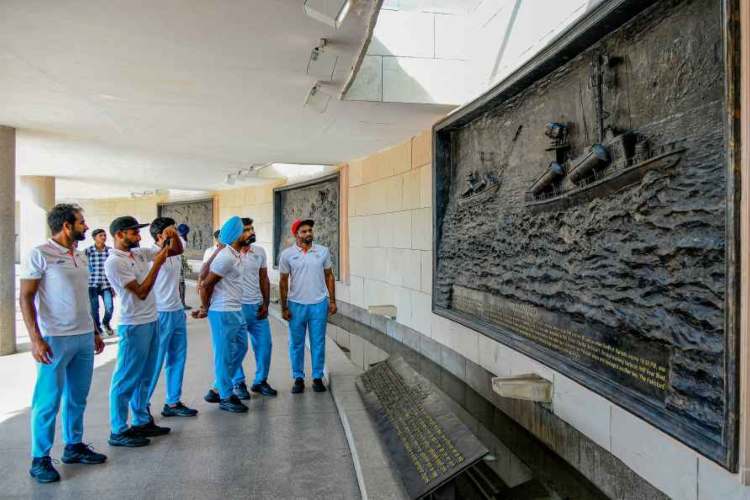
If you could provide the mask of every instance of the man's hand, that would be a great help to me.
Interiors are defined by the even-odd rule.
[[[282,311],[282,316],[284,320],[289,321],[290,321],[292,317],[291,313],[288,308],[283,308]]]
[[[153,261],[155,265],[163,265],[165,262],[168,256],[169,251],[169,247],[165,246],[155,255]]]
[[[173,227],[169,227],[165,229],[164,229],[162,235],[163,233],[164,238],[170,238],[168,239],[175,238],[179,238],[179,233]]]
[[[99,333],[95,333],[94,338],[94,351],[96,355],[101,354],[105,348],[105,344],[101,337]]]
[[[335,315],[337,312],[337,306],[335,302],[329,302],[328,308],[328,312],[329,316]]]
[[[261,304],[258,309],[257,314],[257,319],[260,320],[266,319],[268,315],[268,306],[264,304]]]
[[[200,308],[191,312],[191,316],[195,319],[199,319],[206,318],[207,316],[207,311],[204,307],[200,307]]]
[[[48,343],[44,340],[40,338],[40,339],[36,341],[32,341],[32,348],[31,350],[33,358],[38,362],[45,364],[51,364],[53,356],[52,351]]]

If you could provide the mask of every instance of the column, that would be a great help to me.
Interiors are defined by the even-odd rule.
[[[0,126],[0,356],[16,353],[16,339],[15,324],[16,308],[15,279],[15,243],[16,239],[15,216],[15,128]]]
[[[22,258],[28,254],[32,248],[45,242],[50,236],[46,218],[47,212],[55,205],[55,178],[50,176],[20,176],[20,207],[21,213],[20,250]]]

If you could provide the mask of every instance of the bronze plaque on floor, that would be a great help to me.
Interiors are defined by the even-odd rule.
[[[437,123],[433,129],[433,312],[473,329],[548,366],[601,395],[732,471],[737,469],[739,314],[738,153],[737,0],[611,0],[600,3],[496,87]]]
[[[399,356],[375,365],[357,378],[356,384],[380,435],[411,498],[421,498],[453,478],[487,454],[488,450],[471,432],[441,401],[431,388],[430,384],[416,372]]]

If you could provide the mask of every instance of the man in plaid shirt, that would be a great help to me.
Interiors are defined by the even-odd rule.
[[[90,274],[88,287],[91,306],[91,313],[95,327],[98,332],[102,332],[102,325],[107,335],[113,335],[113,331],[110,326],[110,321],[112,317],[114,308],[113,301],[114,294],[105,274],[104,269],[104,264],[112,249],[105,245],[107,236],[103,229],[96,229],[91,233],[95,243],[84,251],[88,259],[88,265]],[[99,318],[99,297],[101,296],[104,303],[105,312],[101,325]]]

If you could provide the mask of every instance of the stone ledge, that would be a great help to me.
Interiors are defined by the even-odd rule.
[[[491,380],[494,374],[446,346],[398,322],[371,315],[364,309],[338,300],[339,314],[330,318],[329,323],[352,335],[363,339],[389,354],[396,352],[414,366],[419,366],[424,357],[443,368],[427,377],[431,380],[439,380],[441,388],[449,397],[472,410],[472,417],[494,434],[524,461],[537,467],[548,467],[547,459],[525,449],[529,441],[508,430],[511,422],[519,425],[558,455],[558,467],[570,467],[611,498],[639,500],[668,498],[667,496],[638,475],[620,459],[557,416],[547,406],[535,402],[502,398],[492,391]]]

